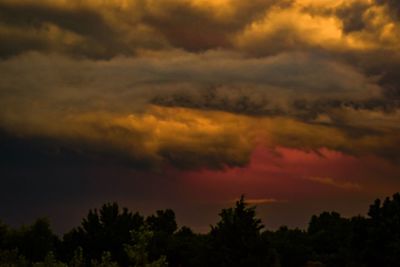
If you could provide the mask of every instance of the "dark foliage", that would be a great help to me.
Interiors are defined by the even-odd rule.
[[[233,208],[223,209],[220,214],[220,221],[206,234],[198,234],[186,227],[178,228],[173,210],[161,210],[146,218],[137,213],[132,213],[125,208],[121,210],[116,203],[103,205],[99,210],[90,210],[80,225],[64,235],[62,240],[52,232],[48,219],[39,219],[29,226],[13,229],[0,222],[0,267],[36,267],[47,266],[51,267],[120,266],[167,267],[176,267],[200,267],[207,266],[214,267],[280,266],[284,267],[311,266],[346,266],[350,267],[363,266],[397,266],[400,261],[400,194],[396,193],[392,198],[386,198],[383,202],[378,199],[370,207],[367,217],[342,218],[337,212],[326,212],[312,216],[307,230],[289,229],[284,226],[275,231],[263,230],[264,226],[256,216],[255,207],[249,207],[242,196]]]
[[[263,234],[263,239],[270,241],[270,246],[274,249],[274,253],[277,255],[281,266],[294,267],[305,266],[307,262],[311,257],[312,253],[312,249],[310,243],[307,232],[297,229],[289,229],[285,226],[280,227],[276,232],[266,231]]]
[[[247,266],[270,266],[274,260],[271,258],[268,244],[265,240],[261,238],[260,230],[264,227],[261,222],[255,215],[255,207],[247,207],[243,197],[236,203],[236,208],[223,209],[220,215],[221,219],[216,226],[211,229],[209,240],[210,252],[210,266],[232,267]]]
[[[75,251],[80,246],[83,250],[83,254],[87,261],[100,260],[105,251],[110,252],[113,259],[122,265],[126,265],[128,260],[124,252],[123,245],[132,243],[130,231],[139,229],[144,223],[144,218],[137,213],[131,213],[125,208],[121,211],[117,204],[104,204],[99,211],[95,210],[90,210],[86,218],[83,219],[81,226],[64,235],[60,256],[67,262],[71,260]]]

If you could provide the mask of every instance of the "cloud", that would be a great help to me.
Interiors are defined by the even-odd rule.
[[[375,0],[374,2],[379,5],[385,5],[389,12],[393,15],[394,19],[398,20],[400,15],[400,10],[399,12],[400,4],[395,0]]]
[[[355,190],[357,191],[362,189],[361,185],[360,185],[356,183],[343,181],[339,181],[329,177],[306,177],[305,179],[310,181],[322,184],[339,188],[347,190]]]
[[[265,58],[248,58],[230,51],[211,51],[199,54],[175,50],[168,53],[143,52],[135,57],[120,57],[105,61],[69,58],[58,54],[45,55],[36,53],[30,53],[0,61],[0,70],[4,75],[0,88],[0,127],[11,134],[48,139],[62,147],[72,147],[72,151],[81,150],[92,157],[98,155],[120,155],[118,158],[140,168],[158,169],[168,164],[183,169],[199,169],[203,168],[220,169],[248,164],[250,155],[257,142],[261,141],[272,147],[283,146],[307,150],[315,150],[325,147],[354,155],[371,154],[398,160],[398,114],[396,106],[387,111],[388,101],[380,94],[381,89],[374,79],[367,77],[356,68],[330,58],[311,54],[295,53],[282,54]]]
[[[238,124],[238,120],[233,115],[223,114],[203,114],[192,110],[159,108],[155,107],[142,114],[135,114],[127,115],[104,113],[86,113],[78,115],[66,115],[57,118],[57,122],[44,120],[9,129],[7,136],[23,135],[27,137],[16,139],[31,143],[34,150],[43,147],[42,155],[60,154],[61,160],[65,155],[88,161],[104,162],[111,158],[111,163],[120,162],[129,165],[133,168],[158,170],[163,167],[173,166],[182,169],[199,169],[203,168],[222,169],[232,166],[242,166],[247,164],[252,146],[251,132],[245,135],[243,131],[248,126]],[[11,150],[18,148],[17,153],[21,150],[21,146],[11,146]],[[22,141],[12,142],[18,144]]]
[[[70,1],[38,1],[25,0],[11,1],[3,0],[0,4],[0,15],[2,21],[0,29],[0,38],[2,42],[2,52],[0,56],[6,57],[33,50],[38,51],[56,51],[78,56],[100,59],[109,58],[120,55],[134,55],[138,49],[167,49],[172,47],[181,48],[190,51],[199,51],[231,46],[230,38],[247,24],[256,19],[276,1],[255,1],[243,3],[235,1],[206,1],[192,0],[144,1],[140,0],[130,1]]]
[[[365,29],[367,25],[364,17],[369,6],[366,2],[358,1],[346,3],[337,8],[336,15],[342,20],[343,28],[344,33],[349,33],[354,32],[361,31]]]
[[[278,200],[274,198],[261,198],[259,199],[245,199],[246,203],[250,204],[251,205],[265,205],[277,203],[288,202],[286,201]]]
[[[354,1],[350,3],[343,1],[312,1],[288,0],[277,0],[243,2],[230,0],[214,1],[205,0],[131,1],[42,1],[21,0],[14,1],[3,0],[0,4],[2,21],[0,35],[3,41],[3,57],[31,50],[63,52],[93,58],[109,58],[120,55],[135,55],[137,50],[146,49],[163,50],[173,48],[179,48],[189,51],[201,51],[228,48],[235,50],[241,50],[258,55],[269,55],[289,50],[302,51],[311,48],[319,48],[330,51],[364,50],[381,48],[394,50],[398,35],[398,24],[396,19],[391,16],[393,1],[388,1],[384,6],[381,0],[376,3],[365,0]],[[26,44],[16,49],[12,49],[12,44]],[[36,39],[42,46],[32,43],[31,38]],[[29,33],[25,39],[21,32]]]
[[[286,203],[289,201],[285,200],[279,200],[275,198],[249,198],[245,196],[245,198],[244,200],[246,204],[254,206],[261,206],[279,203]],[[240,198],[235,198],[235,199],[228,201],[230,205],[234,204],[240,200]]]
[[[8,57],[29,51],[54,52],[63,53],[77,57],[84,57],[96,59],[108,59],[118,55],[134,55],[137,48],[159,48],[167,46],[166,41],[156,33],[148,26],[144,25],[138,20],[143,15],[137,13],[144,8],[140,1],[134,1],[126,6],[120,1],[111,1],[101,3],[97,1],[88,1],[84,3],[80,1],[40,1],[1,1],[0,6],[0,16],[2,20],[0,27],[0,37],[2,44],[1,57]]]
[[[0,88],[3,118],[17,115],[22,119],[39,119],[43,116],[42,112],[53,113],[61,112],[76,113],[101,110],[127,113],[138,112],[150,103],[172,107],[176,106],[200,109],[217,110],[254,115],[283,115],[314,118],[316,114],[328,112],[332,109],[357,106],[366,109],[388,105],[386,100],[381,96],[381,88],[376,82],[353,67],[331,59],[310,54],[289,53],[266,58],[254,59],[244,57],[240,54],[224,51],[212,51],[202,54],[193,54],[177,50],[169,53],[145,53],[134,58],[121,57],[106,61],[77,60],[55,54],[49,55],[30,53],[6,60],[0,62],[0,69],[5,75]]]
[[[248,163],[250,152],[259,138],[271,147],[284,146],[308,150],[314,150],[325,147],[354,155],[372,154],[397,161],[400,83],[396,75],[400,60],[398,51],[399,23],[388,10],[389,5],[366,1],[253,1],[249,3],[230,0],[218,1],[195,0],[175,1],[40,1],[0,1],[0,36],[3,55],[0,66],[3,77],[0,87],[0,127],[9,133],[65,141],[73,147],[83,146],[89,152],[97,145],[103,153],[113,152],[149,168],[156,168],[166,163],[182,168],[211,168],[222,169],[226,166],[242,166]]]
[[[106,162],[126,164],[132,168],[158,170],[170,166],[180,169],[212,169],[223,170],[233,167],[243,167],[249,164],[251,153],[260,142],[271,149],[279,147],[295,148],[304,151],[319,151],[322,147],[359,157],[373,155],[395,161],[399,161],[398,148],[399,141],[396,129],[390,121],[379,125],[380,132],[364,130],[357,134],[351,134],[339,127],[321,124],[311,124],[284,117],[251,117],[216,111],[208,111],[171,107],[154,107],[148,108],[145,112],[130,115],[104,112],[73,114],[66,114],[50,120],[48,117],[33,121],[9,122],[8,132],[13,136],[24,136],[33,142],[35,147],[45,147],[45,155],[61,152],[61,159],[66,156],[91,161]]]
[[[146,6],[146,12],[143,16],[143,22],[156,30],[162,35],[175,47],[182,48],[189,51],[202,51],[210,49],[232,47],[231,39],[234,34],[242,30],[244,26],[261,16],[275,1],[260,1],[242,2],[229,0],[225,1],[178,1],[174,1],[152,2]]]
[[[2,0],[0,4],[0,16],[3,20],[0,24],[0,57],[4,58],[25,53],[29,51],[39,51],[43,53],[57,53],[80,58],[103,59],[111,59],[119,56],[140,57],[143,51],[156,51],[169,54],[177,49],[198,53],[220,49],[232,51],[245,57],[255,58],[273,55],[302,53],[311,54],[318,59],[322,56],[333,58],[335,62],[340,62],[358,69],[362,73],[369,77],[380,77],[379,84],[384,87],[389,99],[399,99],[399,82],[395,71],[399,66],[400,23],[394,11],[396,6],[394,1],[371,1],[367,0],[345,1],[322,1],[286,0],[256,1],[246,2],[229,0],[213,1],[206,0],[130,1],[62,1]]]

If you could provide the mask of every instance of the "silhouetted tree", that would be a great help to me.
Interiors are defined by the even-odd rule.
[[[83,255],[83,249],[80,247],[78,247],[74,252],[74,254],[72,258],[69,262],[69,267],[84,267],[85,265],[85,261]]]
[[[262,234],[263,238],[267,239],[272,247],[276,250],[276,252],[279,257],[280,266],[285,267],[292,267],[305,266],[306,262],[310,259],[312,251],[308,237],[307,232],[297,229],[292,230],[285,226],[281,226],[278,230],[274,232],[270,231],[266,231]]]
[[[53,253],[54,252],[49,252],[45,258],[42,262],[38,262],[33,264],[33,267],[68,267],[66,264],[59,261],[58,261]]]
[[[210,233],[210,244],[209,259],[212,266],[228,267],[263,266],[271,266],[274,261],[271,256],[268,245],[264,243],[259,231],[264,227],[260,219],[256,218],[255,207],[247,207],[243,195],[240,200],[236,202],[236,206],[233,208],[223,209],[220,215],[221,219],[216,226],[213,226]]]
[[[181,227],[173,236],[168,248],[167,254],[169,266],[201,267],[206,266],[207,262],[207,241],[209,240],[207,235],[199,234],[195,234],[190,228],[186,227]]]
[[[155,232],[164,232],[164,233],[172,235],[177,229],[177,224],[175,219],[175,215],[174,211],[170,209],[165,209],[167,210],[160,210],[156,211],[156,215],[152,215],[147,218],[146,222],[150,229]]]
[[[125,251],[128,256],[129,260],[133,263],[135,267],[166,267],[168,266],[165,255],[163,255],[159,258],[151,262],[149,258],[148,247],[150,242],[153,237],[153,233],[146,224],[139,229],[140,230],[135,231],[131,231],[132,237],[135,245],[125,245]]]
[[[99,262],[105,251],[111,252],[111,258],[123,266],[127,266],[127,258],[123,250],[123,244],[127,244],[131,243],[130,230],[138,229],[143,225],[144,221],[143,217],[137,213],[131,213],[125,208],[121,211],[116,203],[112,204],[105,204],[99,211],[95,210],[90,210],[86,218],[82,222],[81,226],[64,235],[64,253],[66,256],[65,260],[67,261],[71,260],[76,249],[80,246],[83,250],[83,254],[87,261],[97,260]]]
[[[37,220],[30,226],[25,226],[18,230],[14,230],[11,234],[9,245],[11,249],[17,248],[19,252],[28,260],[32,262],[36,262],[43,261],[47,255],[55,249],[56,244],[58,240],[57,236],[52,232],[48,219],[41,218]]]
[[[335,212],[324,212],[318,216],[314,215],[309,223],[308,232],[313,249],[317,255],[315,259],[324,263],[329,266],[345,266],[347,258],[350,234],[350,227],[349,220],[341,217],[339,213]]]
[[[167,254],[169,245],[170,245],[174,232],[177,230],[177,224],[175,218],[175,214],[170,208],[165,210],[160,210],[156,211],[156,215],[149,216],[146,220],[146,224],[149,229],[153,233],[148,245],[150,259],[156,260],[162,256]]]
[[[370,206],[368,214],[370,218],[370,225],[368,229],[368,240],[366,256],[368,266],[397,266],[400,261],[400,194],[398,193],[393,195],[393,199],[386,198],[383,203],[378,199]]]
[[[370,221],[365,218],[361,216],[357,216],[350,219],[350,235],[349,239],[350,241],[348,249],[348,254],[349,256],[347,260],[347,266],[366,266],[367,250],[366,250],[368,242],[369,235],[368,233],[370,225]]]
[[[91,267],[118,267],[118,264],[112,260],[112,258],[111,253],[107,251],[103,251],[101,258],[99,261],[95,259],[94,258],[91,262]]]
[[[25,257],[21,255],[18,251],[18,249],[13,249],[15,250],[1,250],[0,253],[0,267],[28,267],[29,265],[29,261],[27,261]]]
[[[162,267],[167,265],[171,267],[238,267],[279,266],[283,267],[306,266],[333,266],[356,267],[397,266],[400,261],[400,194],[396,193],[392,198],[386,198],[383,202],[378,199],[370,206],[368,217],[357,216],[350,219],[343,218],[336,212],[325,212],[311,218],[307,231],[282,227],[275,231],[265,231],[261,233],[263,226],[256,216],[255,207],[249,207],[242,196],[233,208],[223,209],[220,214],[220,220],[208,234],[197,234],[185,226],[178,230],[174,212],[170,210],[159,211],[145,219],[137,213],[132,213],[125,209],[120,210],[117,204],[105,204],[98,210],[90,210],[80,226],[65,234],[61,242],[53,233],[47,219],[40,219],[29,225],[17,229],[13,229],[0,222],[0,267],[65,267],[67,262],[69,267],[115,267],[119,266],[146,267]]]
[[[0,221],[0,250],[8,248],[7,247],[7,242],[8,236],[7,236],[9,232],[8,226]]]

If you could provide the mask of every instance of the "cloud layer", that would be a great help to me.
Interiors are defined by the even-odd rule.
[[[20,177],[52,176],[44,169],[50,164],[61,170],[76,168],[77,177],[105,179],[98,171],[83,173],[88,169],[104,168],[104,173],[112,174],[115,169],[134,180],[134,184],[146,187],[165,176],[173,189],[173,179],[190,180],[204,174],[212,179],[229,177],[234,182],[236,178],[272,176],[283,183],[276,187],[276,193],[286,184],[293,186],[304,184],[303,197],[312,189],[327,187],[346,194],[359,194],[364,200],[376,188],[377,193],[387,192],[397,185],[398,165],[400,158],[400,79],[398,73],[400,66],[400,7],[396,1],[370,0],[337,1],[331,0],[257,0],[253,1],[217,0],[89,0],[0,0],[0,143],[3,173],[7,173],[7,184]],[[253,185],[246,186],[238,180],[241,185],[233,191],[248,187],[254,203],[271,203],[275,200],[288,199],[288,195],[263,194]],[[347,178],[343,172],[335,173],[335,167],[345,169],[350,165],[356,170]],[[332,171],[324,175],[320,160],[332,163]],[[371,173],[363,172],[360,162],[372,162]],[[316,172],[308,172],[287,159],[300,162]],[[257,152],[261,147],[266,150],[267,158]],[[224,198],[231,200],[238,196],[226,194]],[[147,182],[146,175],[152,178]]]

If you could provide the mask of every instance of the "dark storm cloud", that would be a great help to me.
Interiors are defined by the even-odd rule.
[[[385,10],[365,1],[326,3],[303,1],[254,1],[250,2],[224,1],[142,1],[80,2],[1,1],[0,38],[5,39],[2,51],[4,55],[23,54],[0,61],[0,67],[4,77],[0,89],[0,124],[12,132],[64,141],[74,139],[65,147],[89,146],[84,149],[89,156],[95,146],[100,148],[92,154],[114,153],[150,168],[165,163],[184,168],[239,166],[246,164],[252,145],[234,145],[240,138],[237,133],[229,133],[230,125],[208,139],[205,134],[213,133],[214,122],[219,120],[213,117],[208,130],[197,129],[192,133],[182,130],[197,124],[195,111],[218,111],[255,117],[283,117],[309,123],[322,123],[361,135],[355,120],[345,115],[353,112],[362,114],[364,123],[370,116],[394,114],[398,111],[399,82],[395,74],[399,60],[394,48],[398,36],[382,31],[385,27],[395,33],[397,28]],[[164,118],[149,107],[150,103],[166,110],[183,108],[192,109],[180,118]],[[164,125],[167,121],[178,124],[183,138],[176,141]],[[230,153],[229,146],[243,153],[243,157]],[[165,134],[165,140],[155,131],[159,126]],[[41,50],[41,53],[22,53],[29,50]],[[205,150],[204,146],[214,146],[217,150]],[[360,126],[368,134],[370,129]],[[80,57],[69,57],[71,53]],[[383,50],[387,56],[381,57]]]
[[[274,100],[270,100],[261,94],[247,92],[239,88],[231,89],[231,95],[223,94],[223,88],[217,87],[210,87],[212,88],[200,90],[200,92],[186,93],[183,92],[170,94],[166,96],[157,96],[152,99],[151,103],[158,105],[169,107],[181,107],[205,110],[217,110],[253,116],[284,116],[293,117],[305,121],[312,121],[322,114],[329,114],[333,111],[336,112],[343,109],[364,110],[370,110],[387,113],[396,112],[400,107],[400,101],[397,100],[397,96],[391,96],[391,99],[373,97],[363,100],[351,100],[335,99],[315,100],[305,99],[300,96],[296,99],[291,100],[285,108],[274,105]]]
[[[219,10],[211,11],[201,6],[195,6],[189,1],[166,1],[160,4],[161,11],[157,12],[148,12],[143,17],[143,22],[155,28],[160,34],[165,36],[172,45],[178,47],[191,51],[199,51],[218,48],[232,48],[232,43],[231,41],[232,35],[242,30],[245,26],[254,21],[261,18],[268,8],[278,1],[249,1],[232,3],[228,1],[228,7],[221,5]],[[231,8],[233,14],[223,15],[223,8]]]
[[[28,50],[47,50],[50,48],[48,43],[43,39],[36,36],[29,36],[31,37],[23,36],[23,37],[17,34],[10,33],[0,34],[0,57],[6,57],[18,54],[24,52]]]
[[[336,15],[342,20],[343,26],[343,32],[348,33],[363,30],[366,26],[366,24],[363,17],[366,11],[368,10],[369,6],[368,4],[361,2],[355,2],[351,3],[350,1],[350,4],[345,4],[339,7],[336,11]]]
[[[166,10],[162,10],[167,14],[164,16],[159,16],[150,14],[144,17],[144,22],[149,25],[157,29],[161,35],[165,35],[168,41],[174,46],[192,51],[200,51],[215,48],[231,47],[231,45],[228,39],[229,33],[231,33],[234,29],[231,24],[226,24],[224,25],[210,18],[209,13],[205,10],[197,10],[190,7],[187,3],[181,2],[177,2],[171,6],[166,6]],[[177,17],[176,14],[182,14]]]
[[[61,147],[70,148],[71,158],[92,158],[96,161],[103,162],[108,160],[126,162],[135,168],[156,169],[168,164],[183,169],[223,169],[228,166],[241,166],[248,164],[257,131],[269,132],[270,126],[258,130],[254,126],[255,120],[267,117],[284,117],[310,123],[323,123],[347,132],[355,132],[353,124],[359,121],[345,116],[350,110],[366,115],[361,121],[368,122],[369,110],[382,114],[396,110],[396,106],[390,106],[385,98],[381,96],[381,88],[371,79],[350,65],[335,61],[330,57],[297,53],[291,53],[265,58],[248,58],[234,52],[218,51],[196,54],[177,50],[167,53],[145,53],[134,58],[116,58],[106,61],[78,60],[56,54],[48,55],[32,53],[1,61],[0,70],[5,75],[0,86],[0,124],[11,133],[53,140]],[[299,148],[308,147],[301,142]],[[373,130],[380,127],[372,125]]]
[[[26,4],[12,4],[9,2],[4,3],[0,3],[0,17],[3,24],[30,28],[30,27],[39,29],[48,23],[52,23],[58,26],[79,34],[88,36],[99,41],[104,41],[115,38],[113,29],[106,23],[101,15],[93,10],[85,8],[63,8],[59,6],[43,5],[30,3]]]
[[[372,77],[375,81],[382,89],[383,100],[377,100],[373,103],[365,105],[366,107],[371,106],[375,106],[379,103],[382,108],[389,111],[399,107],[400,95],[400,81],[397,69],[400,68],[400,56],[390,51],[386,50],[385,51],[375,50],[376,51],[355,53],[351,54],[347,53],[341,55],[345,61],[355,65],[364,72],[366,76]]]
[[[378,82],[383,88],[383,93],[386,97],[387,101],[390,103],[400,103],[400,77],[397,70],[400,68],[400,63],[393,60],[383,64],[379,66],[375,66],[371,70],[371,72],[379,73],[380,77]]]
[[[169,177],[165,174],[153,172],[149,172],[145,162],[134,161],[131,157],[124,157],[119,153],[112,153],[114,150],[97,147],[77,141],[73,144],[64,140],[36,137],[26,137],[0,131],[0,171],[1,175],[0,198],[0,217],[2,221],[15,226],[31,223],[39,217],[49,217],[56,232],[62,234],[81,222],[87,211],[108,202],[118,201],[121,205],[128,206],[132,209],[149,214],[155,210],[165,207],[159,206],[160,201],[170,206],[175,202],[166,193],[177,189],[175,177]],[[153,208],[151,202],[158,203]]]
[[[375,2],[379,5],[386,5],[390,13],[393,17],[394,19],[399,20],[400,18],[400,2],[397,0],[375,0]]]
[[[128,52],[126,47],[119,43],[117,33],[104,19],[102,15],[95,11],[85,7],[67,8],[48,4],[32,3],[24,3],[0,2],[0,19],[2,26],[9,29],[0,34],[2,43],[1,56],[5,57],[10,56],[26,51],[35,50],[44,51],[55,50],[91,56],[96,56],[96,52],[101,56],[113,56],[118,49],[121,54]],[[59,31],[59,35],[75,34],[75,38],[83,38],[84,42],[71,43],[61,38],[52,39],[53,35],[58,34],[51,31],[55,29]],[[102,44],[98,51],[92,51],[94,46],[95,50],[98,43]]]
[[[80,167],[101,165],[105,164],[110,165],[116,164],[134,169],[152,169],[151,162],[144,159],[135,159],[128,151],[120,150],[107,144],[92,142],[88,140],[62,138],[38,136],[34,136],[28,135],[26,136],[13,133],[6,130],[0,130],[0,164],[3,168],[12,167],[24,166],[25,168],[30,167],[44,168],[48,166]]]
[[[157,96],[152,99],[151,103],[158,105],[169,107],[181,107],[208,110],[217,110],[240,114],[255,116],[280,115],[287,115],[284,110],[278,108],[273,106],[269,107],[268,99],[256,97],[250,95],[243,92],[243,90],[238,89],[229,96],[220,92],[219,87],[211,87],[201,90],[200,92],[186,93],[177,93],[165,96]]]
[[[53,2],[43,1],[25,1],[0,1],[0,38],[3,42],[0,56],[5,57],[32,50],[41,51],[55,51],[92,58],[109,58],[119,55],[134,55],[137,49],[159,49],[171,47],[178,47],[191,51],[195,51],[227,47],[232,47],[231,37],[236,33],[240,31],[248,24],[256,20],[272,5],[278,1],[264,1],[240,2],[234,3],[230,1],[223,5],[218,5],[202,2],[169,0],[169,1],[150,2],[138,0],[127,3],[117,2],[99,3],[91,1],[84,3],[77,1],[72,1],[67,4],[57,1]],[[224,9],[229,9],[226,15]]]

